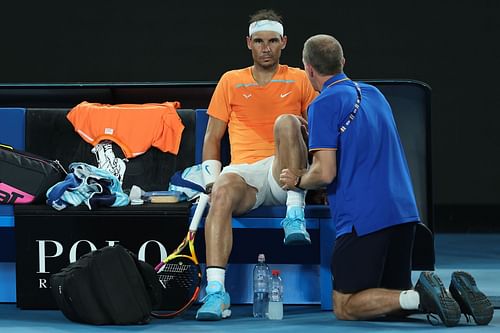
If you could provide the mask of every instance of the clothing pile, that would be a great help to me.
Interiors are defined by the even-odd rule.
[[[112,207],[125,206],[129,204],[129,198],[123,191],[120,182],[117,177],[107,171],[82,162],[76,162],[69,165],[69,172],[65,179],[49,188],[47,192],[47,204],[51,206],[57,210],[61,210],[69,206],[77,206],[83,203],[90,209],[102,206]]]

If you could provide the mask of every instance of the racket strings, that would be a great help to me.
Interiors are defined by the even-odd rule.
[[[191,265],[189,264],[170,263],[166,263],[163,270],[171,273],[183,273],[189,270]]]
[[[198,284],[199,277],[198,274],[198,270],[196,266],[192,264],[188,263],[167,263],[162,271],[157,275],[160,281],[165,289],[176,289],[181,288],[186,289],[195,288]]]

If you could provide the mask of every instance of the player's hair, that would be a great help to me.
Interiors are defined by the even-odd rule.
[[[274,10],[270,9],[261,9],[255,13],[250,16],[249,23],[251,23],[262,20],[267,20],[276,21],[282,24],[283,24],[281,16],[277,14]]]

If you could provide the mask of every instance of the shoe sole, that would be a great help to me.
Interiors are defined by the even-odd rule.
[[[286,245],[290,245],[294,246],[299,245],[310,245],[311,243],[310,238],[307,238],[304,234],[300,233],[289,234],[284,240],[284,244]]]
[[[471,315],[477,325],[487,325],[492,320],[494,309],[492,304],[485,294],[480,291],[477,286],[473,277],[469,274],[465,272],[454,272],[452,275],[451,283],[449,288],[450,292],[459,305],[462,312],[467,315]]]
[[[222,319],[225,319],[231,316],[231,310],[229,309],[225,309],[227,310],[223,310],[220,316],[219,315],[215,313],[211,313],[207,312],[197,313],[196,318],[196,320],[203,321],[218,321]]]
[[[445,316],[445,310],[441,305],[439,298],[436,298],[435,292],[435,286],[441,286],[444,291],[444,287],[440,278],[434,274],[430,272],[423,272],[417,283],[421,284],[423,288],[427,293],[431,295],[435,302],[439,305],[436,313],[440,318],[444,325],[448,327],[455,326],[458,324],[461,314],[459,305],[447,292],[445,297],[449,298],[450,306],[457,308],[453,309],[448,309],[446,314],[449,316]],[[441,293],[437,296],[440,297]]]

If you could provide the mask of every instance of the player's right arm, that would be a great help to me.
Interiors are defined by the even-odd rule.
[[[203,153],[202,157],[203,161],[208,160],[220,160],[220,147],[222,139],[226,131],[227,127],[227,123],[221,120],[211,116],[209,116],[207,127],[204,139]]]
[[[202,172],[206,190],[209,194],[212,187],[221,170],[221,165],[220,161],[221,155],[220,153],[221,149],[221,141],[227,129],[227,123],[221,120],[211,116],[209,118],[205,135],[202,158],[203,161],[202,166],[203,170]]]
[[[222,167],[220,162],[221,156],[221,141],[227,129],[231,110],[229,99],[233,85],[228,82],[230,76],[226,72],[221,78],[216,87],[211,99],[207,112],[209,118],[205,134],[202,158],[202,174],[206,192],[210,194],[212,186],[219,175]]]

